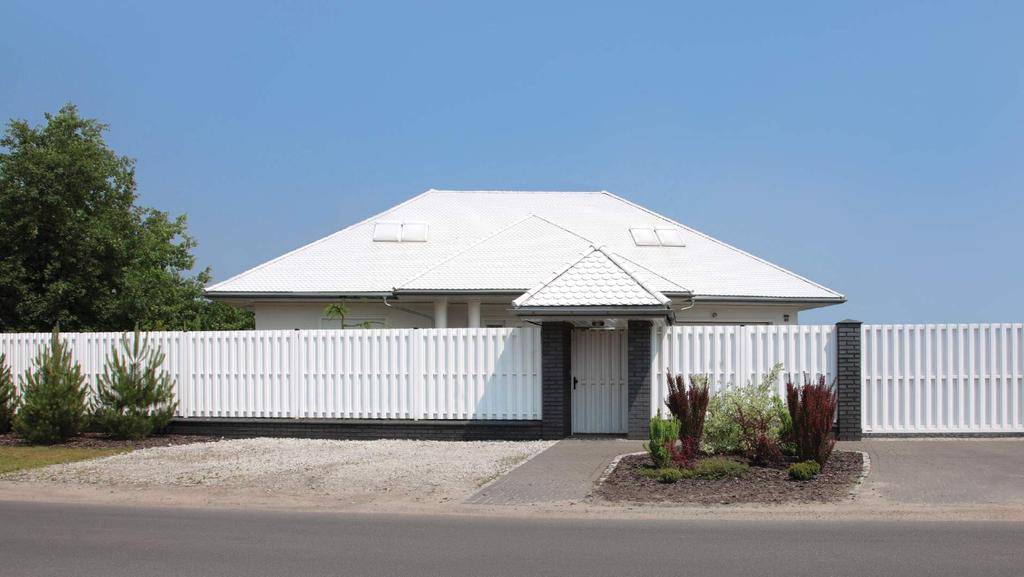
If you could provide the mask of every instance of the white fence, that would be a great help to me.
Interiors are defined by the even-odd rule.
[[[175,379],[179,417],[254,417],[420,419],[499,419],[532,420],[541,418],[540,334],[536,327],[519,328],[473,329],[302,330],[298,331],[149,332],[149,339],[166,353],[164,366]],[[94,388],[112,346],[121,338],[121,333],[64,333],[62,335]],[[0,346],[17,382],[40,349],[49,341],[50,334],[0,334]]]
[[[667,395],[667,375],[708,374],[712,393],[728,387],[759,383],[765,374],[777,363],[782,363],[784,368],[776,384],[777,393],[784,398],[787,379],[802,385],[805,378],[815,378],[823,374],[831,383],[836,371],[835,338],[835,325],[781,325],[759,326],[712,325],[700,326],[681,325],[662,328],[654,333],[652,351],[652,416],[660,408],[664,414],[664,401]]]
[[[865,433],[919,433],[1024,432],[1022,397],[1024,324],[959,324],[951,325],[862,325],[862,428]]]

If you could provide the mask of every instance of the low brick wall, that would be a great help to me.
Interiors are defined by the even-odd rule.
[[[348,440],[402,439],[435,440],[540,440],[543,436],[542,421],[516,421],[494,420],[483,421],[399,420],[357,420],[269,418],[261,419],[233,418],[189,418],[173,420],[167,431],[172,434],[206,435],[233,438],[274,437],[313,438]]]

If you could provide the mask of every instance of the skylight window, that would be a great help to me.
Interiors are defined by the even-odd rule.
[[[420,222],[378,222],[374,224],[373,237],[373,241],[378,242],[426,242],[427,238],[428,224]]]
[[[634,228],[630,230],[634,241],[637,246],[659,246],[660,242],[653,229],[638,228]]]
[[[637,246],[650,246],[683,247],[685,244],[681,233],[678,229],[672,228],[631,228],[630,232],[634,241]]]
[[[684,246],[682,235],[678,229],[660,228],[654,230],[662,246],[679,247]]]
[[[427,223],[407,223],[402,224],[401,242],[426,242],[427,238]]]

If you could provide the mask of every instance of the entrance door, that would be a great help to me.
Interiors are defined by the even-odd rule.
[[[572,418],[572,433],[585,433],[623,434],[627,432],[627,355],[627,334],[625,330],[577,330],[572,331]]]

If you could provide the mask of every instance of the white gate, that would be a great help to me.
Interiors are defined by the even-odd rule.
[[[628,379],[627,348],[627,333],[623,330],[573,330],[572,335],[572,411],[571,420],[573,433],[593,434],[597,433],[614,434],[623,434],[627,432],[627,383]]]

